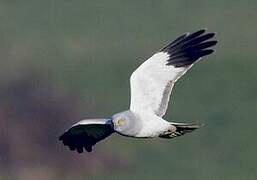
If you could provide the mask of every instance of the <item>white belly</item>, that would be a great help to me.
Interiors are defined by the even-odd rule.
[[[145,116],[140,116],[141,119],[143,123],[142,129],[140,131],[136,136],[137,137],[157,137],[165,131],[167,131],[170,127],[170,123],[168,121],[164,120],[158,116],[154,115],[150,116],[149,115]]]

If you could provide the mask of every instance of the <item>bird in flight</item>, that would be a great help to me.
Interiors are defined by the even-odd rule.
[[[214,52],[214,50],[210,48],[218,42],[212,39],[216,33],[207,33],[205,29],[203,29],[193,33],[186,33],[180,36],[169,44],[156,53],[137,68],[132,74],[130,78],[131,98],[129,110],[118,113],[109,118],[97,119],[88,119],[80,121],[75,124],[60,136],[59,140],[71,150],[81,153],[85,150],[90,153],[94,145],[112,134],[117,133],[124,136],[136,138],[152,138],[156,137],[165,138],[171,138],[183,135],[199,128],[200,125],[192,123],[178,123],[166,121],[162,118],[166,112],[168,105],[170,95],[175,82],[193,66],[198,61],[204,56],[208,55]]]

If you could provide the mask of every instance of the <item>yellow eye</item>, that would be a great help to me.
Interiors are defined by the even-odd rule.
[[[117,122],[117,123],[119,126],[123,125],[125,121],[123,120],[125,119],[120,118]]]

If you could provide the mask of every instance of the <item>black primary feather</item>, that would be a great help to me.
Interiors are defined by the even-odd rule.
[[[75,149],[78,153],[82,153],[84,148],[87,152],[92,152],[92,147],[98,142],[104,139],[110,135],[114,132],[113,128],[111,124],[89,124],[85,125],[81,124],[72,127],[62,135],[58,139],[63,142],[64,145],[68,146],[70,150],[74,151]]]
[[[207,30],[203,29],[193,33],[192,34],[188,33],[182,35],[166,46],[162,49],[161,48],[161,52],[165,52],[169,54],[170,58],[169,57],[167,65],[172,65],[176,67],[185,67],[192,64],[200,58],[204,56],[208,55],[214,52],[214,50],[212,49],[207,49],[217,44],[217,40],[211,40],[215,35],[215,33],[205,33],[206,31]]]

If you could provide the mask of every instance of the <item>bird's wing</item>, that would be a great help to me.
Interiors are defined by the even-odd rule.
[[[83,147],[86,151],[91,152],[92,150],[92,146],[93,146],[98,142],[102,140],[110,135],[114,132],[113,126],[111,120],[105,119],[91,119],[87,120],[83,120],[75,124],[62,135],[58,139],[63,142],[64,145],[68,146],[71,150],[75,150],[79,153],[83,153]]]
[[[214,37],[215,33],[206,33],[205,30],[200,30],[194,33],[187,33],[182,35],[172,42],[156,53],[136,69],[132,74],[130,78],[131,94],[130,110],[137,112],[149,113],[153,113],[161,117],[164,115],[167,109],[169,99],[172,88],[177,80],[198,60],[202,57],[212,53],[215,51],[209,48],[215,45],[218,42],[210,39]]]

